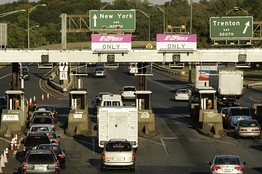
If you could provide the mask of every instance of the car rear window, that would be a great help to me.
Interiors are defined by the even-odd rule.
[[[230,165],[228,164],[235,165],[239,165],[240,163],[239,158],[235,157],[217,157],[215,160],[215,164],[219,164],[217,165],[222,164],[227,164]]]
[[[108,143],[106,146],[106,151],[110,151],[108,152],[113,151],[131,151],[132,147],[131,147],[130,143],[124,142],[110,142],[112,143]]]
[[[251,112],[249,108],[235,108],[231,109],[231,115],[234,116],[234,115],[239,116],[247,116],[251,115]]]
[[[34,118],[32,123],[35,124],[51,124],[52,122],[52,118],[48,117],[36,117]]]
[[[244,120],[246,121],[242,121],[238,124],[242,127],[254,127],[259,126],[259,125],[257,121],[248,121]]]
[[[55,162],[54,158],[52,154],[42,154],[38,153],[40,154],[29,154],[28,158],[27,163],[32,164],[53,164]]]
[[[124,91],[136,91],[136,89],[131,87],[128,87],[124,88]]]
[[[188,91],[186,90],[178,90],[177,94],[178,93],[186,93]]]
[[[46,136],[28,136],[26,139],[26,140],[24,144],[26,146],[36,146],[40,144],[48,144],[50,143],[50,139]]]
[[[54,151],[56,154],[59,153],[63,152],[62,151],[60,147],[61,146],[56,146],[55,144],[55,146],[51,144],[49,145],[41,145],[37,148],[40,149],[46,149]]]

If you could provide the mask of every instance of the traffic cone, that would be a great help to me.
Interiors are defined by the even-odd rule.
[[[33,102],[36,103],[36,97],[34,95],[33,100]]]
[[[8,162],[5,150],[4,153],[3,157],[4,163],[7,163]]]
[[[47,93],[47,97],[46,97],[48,101],[50,99],[50,95],[51,94]]]
[[[9,149],[7,147],[5,151],[6,151],[7,158],[9,158]]]
[[[14,147],[15,149],[13,142],[14,141],[11,141],[10,148],[11,151],[14,151]]]
[[[30,98],[29,101],[29,106],[32,106],[32,98]]]
[[[1,155],[1,160],[0,165],[1,167],[5,167],[4,159],[2,158],[4,158],[2,153]]]
[[[42,95],[41,100],[42,101],[44,101],[44,95]]]

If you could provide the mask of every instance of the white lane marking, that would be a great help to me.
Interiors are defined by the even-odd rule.
[[[0,77],[0,80],[5,78],[11,75],[13,73],[8,73],[10,74],[7,74],[3,76]]]

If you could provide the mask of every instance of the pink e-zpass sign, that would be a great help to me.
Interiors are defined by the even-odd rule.
[[[195,34],[157,34],[157,38],[156,47],[157,50],[164,49],[171,49],[176,50],[182,49],[197,50],[197,35]]]
[[[131,34],[92,34],[91,43],[91,50],[127,50],[131,50],[131,43],[132,39],[131,38]]]

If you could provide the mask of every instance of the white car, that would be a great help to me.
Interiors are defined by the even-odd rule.
[[[123,86],[121,91],[121,95],[123,99],[135,99],[136,97],[135,93],[136,91],[136,87],[134,86]]]
[[[130,142],[126,140],[109,140],[105,145],[102,154],[102,159],[101,168],[103,171],[110,167],[118,167],[116,168],[123,167],[128,167],[131,171],[135,171],[135,151],[134,151]]]
[[[106,70],[102,67],[95,67],[93,71],[93,77],[106,77]]]
[[[138,70],[137,63],[130,63],[128,69],[128,74],[137,74],[138,72]]]
[[[190,99],[191,93],[192,93],[190,89],[185,88],[183,89],[178,89],[175,94],[175,100],[183,100],[188,101]]]
[[[244,166],[246,163],[241,161],[239,156],[233,155],[216,155],[211,162],[208,162],[206,163],[210,165],[210,173],[213,174],[243,174],[244,172]]]

